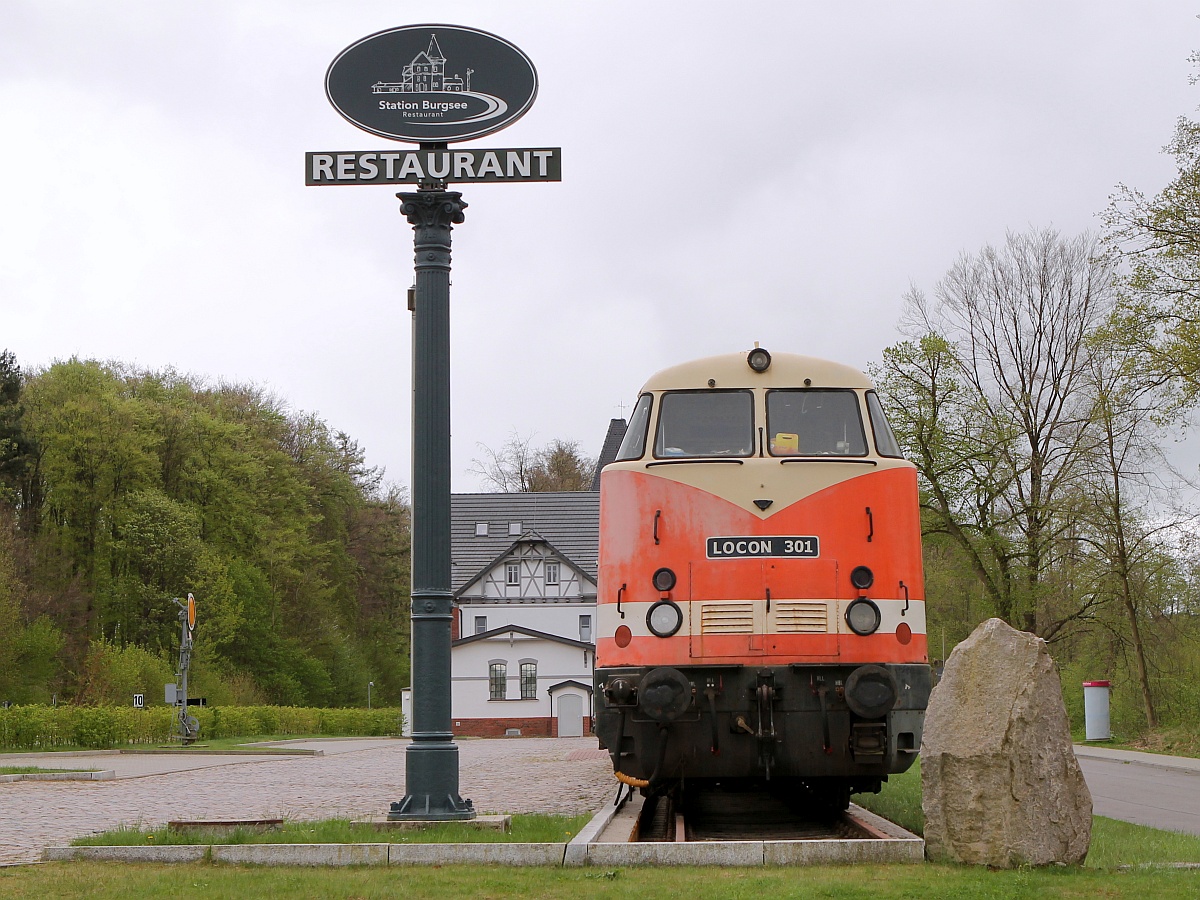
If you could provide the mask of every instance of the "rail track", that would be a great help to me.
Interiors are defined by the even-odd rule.
[[[895,839],[871,822],[855,807],[832,816],[816,814],[812,811],[789,803],[779,796],[764,790],[722,790],[718,788],[691,792],[684,803],[678,805],[667,795],[644,802],[631,838],[632,842],[652,843],[671,842],[787,841],[882,840]]]

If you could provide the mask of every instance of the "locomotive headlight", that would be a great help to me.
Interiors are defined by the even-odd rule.
[[[861,636],[870,635],[877,630],[881,622],[881,614],[877,605],[872,601],[866,598],[859,598],[851,603],[846,609],[845,620],[852,631]]]
[[[770,367],[771,361],[771,356],[767,350],[756,347],[754,350],[750,351],[747,357],[747,362],[751,369],[758,373],[764,372]]]
[[[850,579],[854,587],[860,590],[865,590],[872,586],[874,578],[873,573],[868,567],[859,565],[850,572]]]
[[[660,600],[652,605],[647,613],[646,620],[647,626],[652,633],[661,638],[671,637],[681,628],[683,616],[680,607],[670,600]]]
[[[662,567],[655,571],[652,577],[653,584],[656,590],[663,592],[669,591],[674,588],[676,581],[676,575],[670,568]]]

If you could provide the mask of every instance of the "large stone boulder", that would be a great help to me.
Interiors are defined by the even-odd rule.
[[[926,716],[921,753],[926,852],[929,859],[1006,868],[1022,865],[1082,864],[1090,843],[1092,799],[1074,754],[1058,673],[1042,639],[1015,630],[997,618],[981,624],[949,657],[941,681],[933,691]]]

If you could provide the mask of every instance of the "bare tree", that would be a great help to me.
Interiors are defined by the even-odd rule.
[[[474,459],[470,471],[481,477],[488,486],[499,492],[589,491],[597,461],[582,454],[578,442],[555,439],[542,448],[532,447],[533,435],[521,436],[514,430],[504,445],[497,449],[480,444],[484,457]]]
[[[1089,453],[1097,440],[1092,423],[1093,399],[1087,371],[1094,346],[1089,340],[1113,307],[1112,272],[1089,234],[1067,240],[1050,228],[1009,236],[1002,248],[986,247],[975,255],[964,253],[936,287],[932,299],[914,288],[908,296],[907,327],[915,339],[888,350],[880,374],[881,388],[890,395],[898,424],[922,472],[928,528],[950,535],[965,551],[999,615],[1017,626],[1051,639],[1088,614],[1098,599],[1085,597],[1067,610],[1046,604],[1047,576],[1057,564],[1069,518],[1060,514],[1081,486]]]

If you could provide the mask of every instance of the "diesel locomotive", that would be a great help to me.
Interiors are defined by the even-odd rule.
[[[831,812],[846,808],[852,793],[877,792],[888,775],[909,769],[918,751],[930,688],[916,471],[903,457],[870,379],[849,366],[805,356],[771,353],[757,345],[752,351],[691,361],[654,374],[641,391],[617,458],[602,471],[594,728],[619,780],[651,796],[680,790],[683,785],[756,783]]]

